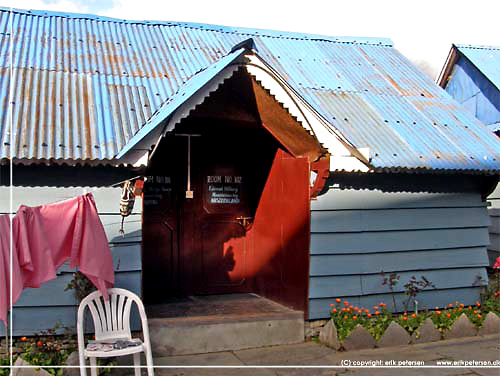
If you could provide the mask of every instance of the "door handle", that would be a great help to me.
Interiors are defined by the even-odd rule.
[[[247,217],[241,216],[236,218],[236,221],[247,231],[249,230],[253,223],[253,217]]]

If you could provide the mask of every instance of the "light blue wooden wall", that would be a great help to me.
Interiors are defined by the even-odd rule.
[[[329,317],[329,304],[335,302],[335,298],[346,298],[355,305],[369,308],[381,302],[393,305],[389,287],[382,285],[383,280],[380,272],[397,272],[401,278],[395,289],[398,308],[402,310],[402,303],[406,298],[404,285],[413,275],[419,279],[423,275],[435,285],[437,289],[428,289],[417,296],[420,307],[442,307],[457,300],[465,304],[475,303],[479,298],[480,286],[485,285],[488,279],[485,267],[488,263],[487,246],[489,242],[488,229],[490,222],[486,206],[479,193],[435,193],[383,192],[379,190],[343,189],[331,187],[329,191],[311,203],[311,247],[309,301],[309,320]]]
[[[14,211],[22,204],[32,206],[49,203],[74,197],[85,192],[92,192],[112,251],[115,273],[115,286],[125,288],[141,296],[141,217],[142,203],[140,197],[136,200],[133,213],[125,219],[125,237],[119,234],[121,218],[119,214],[120,188],[94,188],[14,187],[13,205]],[[68,265],[63,265],[58,271],[58,278],[48,282],[38,289],[25,289],[13,309],[13,332],[14,336],[29,335],[52,328],[58,322],[65,326],[74,328],[76,323],[77,302],[72,291],[63,291],[72,278],[74,270],[70,269]],[[0,214],[10,211],[8,187],[0,187]],[[139,329],[140,325],[135,313],[133,320],[133,329]],[[4,335],[2,325],[0,327],[0,333]]]
[[[488,247],[488,254],[490,262],[490,267],[494,264],[497,258],[500,257],[500,183],[488,198],[488,201],[490,204],[489,212],[491,220],[491,224],[489,229],[490,237],[490,243]]]

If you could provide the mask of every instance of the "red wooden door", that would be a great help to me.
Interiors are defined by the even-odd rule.
[[[256,159],[249,159],[244,145],[225,142],[215,135],[206,135],[192,141],[191,158],[191,178],[193,186],[193,199],[183,198],[182,219],[182,238],[181,249],[183,284],[187,294],[220,294],[252,291],[252,282],[249,267],[253,254],[253,242],[248,230],[255,214],[256,207],[270,163],[269,152],[264,153],[268,162],[263,162],[263,169],[255,165]]]
[[[309,260],[310,222],[309,175],[309,163],[307,158],[296,158],[278,148],[264,189],[260,199],[251,233],[254,240],[253,272],[256,290],[260,294],[295,309],[307,312],[307,304]]]

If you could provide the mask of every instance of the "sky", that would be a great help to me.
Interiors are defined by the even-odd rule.
[[[434,78],[439,72],[444,64],[452,43],[500,46],[500,30],[498,26],[498,16],[500,12],[500,0],[476,0],[472,1],[456,0],[341,0],[310,0],[306,1],[258,0],[245,1],[229,0],[88,0],[0,0],[0,5],[8,7],[96,14],[104,16],[134,20],[150,20],[196,22],[233,26],[292,31],[333,36],[349,36],[384,37],[392,39],[396,48]]]

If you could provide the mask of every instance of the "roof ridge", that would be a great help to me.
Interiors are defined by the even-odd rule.
[[[378,37],[364,37],[360,36],[356,37],[348,36],[333,36],[267,29],[228,26],[224,25],[195,23],[196,22],[167,21],[153,20],[129,20],[91,14],[52,11],[44,10],[30,10],[0,6],[0,11],[11,12],[35,16],[50,17],[62,17],[69,18],[121,23],[140,24],[152,26],[159,25],[167,26],[182,27],[194,29],[237,34],[242,34],[262,37],[266,37],[288,39],[295,39],[315,41],[321,41],[337,43],[351,43],[393,47],[393,43],[390,38]]]
[[[477,49],[496,50],[500,50],[500,46],[481,45],[463,44],[453,44],[458,48],[464,48]]]

